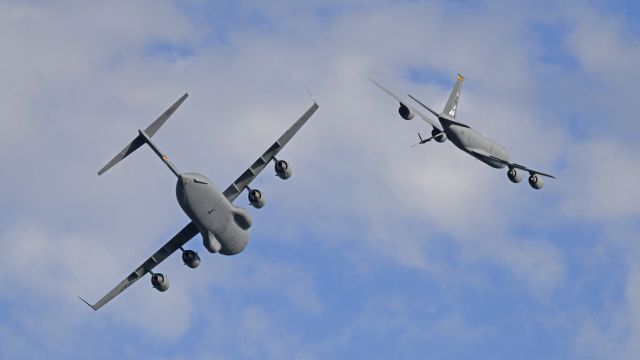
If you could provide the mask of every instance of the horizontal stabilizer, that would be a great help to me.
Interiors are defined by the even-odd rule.
[[[101,175],[108,170],[117,163],[133,152],[146,142],[144,140],[141,136],[137,136],[132,142],[125,146],[125,148],[119,153],[108,163],[98,172],[98,175]]]
[[[157,131],[166,121],[177,109],[186,99],[188,97],[188,93],[186,93],[179,99],[169,108],[161,115],[150,125],[145,129],[145,133],[151,138]]]
[[[108,163],[97,173],[101,175],[130,154],[136,150],[146,142],[144,137],[142,135],[138,135],[132,142],[128,144]],[[145,130],[144,132],[150,139],[166,121],[184,101],[189,95],[186,93],[161,115],[150,125]]]

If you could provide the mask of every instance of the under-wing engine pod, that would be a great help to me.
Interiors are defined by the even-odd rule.
[[[400,103],[400,107],[399,107],[398,111],[402,118],[406,120],[410,120],[414,118],[415,116],[414,112],[406,106],[404,104]]]
[[[509,180],[513,182],[513,183],[517,183],[521,182],[523,178],[522,173],[523,172],[518,172],[516,168],[510,168],[507,173]]]
[[[441,143],[445,142],[447,139],[446,134],[442,131],[434,127],[431,132],[432,137],[438,142]]]
[[[290,166],[286,161],[282,160],[277,160],[275,163],[275,171],[277,176],[284,180],[285,180],[291,177],[292,173],[291,167]]]
[[[159,291],[162,292],[166,291],[169,288],[170,284],[168,278],[164,275],[160,273],[153,273],[151,279],[152,286]]]
[[[201,261],[200,257],[199,256],[195,251],[191,250],[184,250],[182,254],[182,259],[185,265],[186,265],[191,268],[196,268],[200,265]]]
[[[248,195],[248,199],[251,205],[256,208],[258,209],[262,208],[265,204],[265,200],[260,190],[255,189],[251,189]]]
[[[531,187],[535,189],[540,189],[544,186],[544,182],[542,177],[537,175],[538,174],[533,174],[529,176],[528,181]]]

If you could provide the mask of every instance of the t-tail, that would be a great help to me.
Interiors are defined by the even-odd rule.
[[[185,100],[189,95],[186,93],[179,99],[150,125],[144,130],[138,130],[138,136],[136,137],[128,144],[110,161],[98,172],[98,176],[104,173],[116,164],[132,153],[145,143],[149,145],[152,149],[169,168],[176,176],[180,176],[179,172],[164,153],[162,153],[155,143],[151,140],[153,136],[166,121]]]

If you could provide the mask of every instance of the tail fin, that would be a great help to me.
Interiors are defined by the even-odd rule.
[[[110,161],[97,173],[101,175],[130,154],[136,150],[145,143],[149,142],[152,147],[156,150],[150,142],[150,139],[183,102],[189,96],[186,92],[182,97],[178,100],[143,131],[146,136],[143,135],[141,130],[140,133],[132,142],[128,144]]]
[[[460,95],[462,83],[465,77],[458,73],[456,81],[452,90],[450,94],[449,98],[443,111],[443,113],[448,115],[453,118],[456,118],[457,107]]]

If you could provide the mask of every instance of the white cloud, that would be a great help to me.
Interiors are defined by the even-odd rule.
[[[0,320],[0,343],[13,343],[14,349],[41,348],[62,356],[72,353],[73,338],[85,325],[101,334],[118,329],[177,345],[202,325],[213,332],[202,336],[221,349],[203,352],[209,358],[228,353],[225,342],[244,345],[242,356],[313,357],[315,347],[285,324],[287,314],[244,303],[231,310],[237,317],[225,315],[230,300],[215,298],[219,291],[231,298],[266,293],[290,307],[295,315],[315,317],[331,311],[318,287],[322,269],[310,269],[292,258],[275,260],[254,254],[231,258],[207,257],[199,272],[183,271],[177,258],[162,265],[173,281],[171,291],[151,298],[146,279],[92,318],[73,296],[81,294],[92,299],[110,288],[186,221],[173,198],[174,179],[149,151],[141,150],[100,178],[94,172],[186,89],[192,95],[156,138],[181,171],[201,170],[223,188],[310,105],[303,89],[311,88],[321,108],[282,155],[294,166],[294,177],[283,184],[264,174],[256,183],[267,194],[269,208],[255,214],[253,235],[304,249],[335,253],[336,264],[353,261],[354,271],[375,272],[377,266],[410,268],[434,283],[460,282],[475,286],[463,272],[482,272],[485,265],[498,266],[518,279],[509,284],[547,304],[573,274],[555,229],[589,220],[606,226],[637,221],[635,145],[604,135],[577,141],[563,119],[562,109],[540,106],[548,81],[553,71],[538,62],[541,44],[530,38],[529,26],[547,15],[535,6],[489,2],[477,8],[459,4],[358,2],[288,6],[252,3],[240,6],[242,15],[254,11],[270,20],[274,29],[263,33],[248,25],[227,28],[228,46],[207,43],[209,34],[171,3],[122,1],[88,5],[74,2],[1,4],[0,39],[5,48],[0,74],[8,85],[0,93],[7,104],[0,111],[0,161],[11,173],[3,178],[2,213],[7,225],[0,234],[0,277],[10,290],[0,298],[13,305],[25,292],[31,295],[25,319]],[[418,131],[429,131],[421,121],[405,122],[396,115],[394,102],[365,80],[372,76],[402,94],[409,92],[440,108],[450,89],[440,82],[411,83],[407,67],[453,76],[459,71],[467,75],[459,117],[510,147],[515,161],[560,175],[541,192],[509,183],[503,171],[493,171],[447,144],[430,144],[410,149]],[[618,21],[610,18],[596,28],[602,17],[585,6],[558,14],[557,19],[572,26],[565,45],[582,63],[580,74],[606,79],[607,89],[634,90],[621,80],[633,72]],[[434,335],[478,339],[464,315],[454,311],[436,322]],[[385,333],[390,322],[416,335],[429,324],[398,313],[377,322]],[[46,312],[49,325],[26,335],[49,335],[47,342],[11,335],[9,326],[34,324]],[[153,56],[153,46],[165,43],[187,46],[193,52],[183,57]],[[635,290],[631,271],[624,305],[632,315]],[[616,124],[628,124],[634,106],[616,111]],[[572,93],[562,93],[569,103],[587,107]],[[365,311],[361,322],[368,324],[378,311]],[[317,8],[336,10],[326,17]],[[133,346],[130,358],[144,351]],[[97,334],[90,344],[101,345]],[[50,309],[64,309],[64,317]]]

